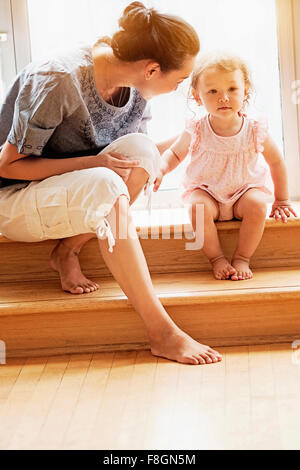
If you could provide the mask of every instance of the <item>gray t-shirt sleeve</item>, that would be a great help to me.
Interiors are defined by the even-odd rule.
[[[62,121],[65,115],[69,115],[73,111],[76,104],[72,93],[70,93],[70,85],[67,74],[60,73],[44,74],[36,74],[28,75],[24,81],[15,103],[12,125],[7,140],[12,144],[16,146],[20,154],[40,156],[44,147],[56,129]]]
[[[144,111],[140,125],[138,132],[146,134],[148,133],[148,128],[147,130],[148,123],[152,118],[151,108],[150,103],[147,103],[146,107]]]

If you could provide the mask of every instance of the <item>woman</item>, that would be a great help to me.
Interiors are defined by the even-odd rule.
[[[31,64],[17,77],[3,104],[0,117],[0,141],[1,149],[0,172],[2,187],[0,191],[0,231],[11,239],[30,242],[53,238],[60,240],[51,255],[50,265],[59,273],[63,289],[73,294],[80,294],[94,291],[99,287],[83,275],[79,266],[78,254],[83,245],[93,237],[98,236],[101,253],[109,269],[145,323],[153,354],[186,363],[194,364],[216,362],[222,357],[209,347],[200,344],[179,329],[170,318],[155,295],[146,262],[128,210],[129,203],[134,201],[144,186],[153,182],[158,171],[160,154],[171,142],[156,145],[144,134],[149,113],[146,108],[147,102],[152,96],[173,91],[191,73],[199,46],[197,34],[191,26],[179,18],[160,14],[138,2],[132,2],[125,10],[119,21],[120,30],[111,37],[99,40],[94,47],[78,50],[74,56],[54,60],[37,65]],[[129,236],[124,236],[124,227],[128,227]],[[110,230],[115,224],[115,238]]]

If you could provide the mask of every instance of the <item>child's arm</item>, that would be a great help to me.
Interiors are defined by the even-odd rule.
[[[191,134],[185,130],[177,139],[170,148],[165,151],[162,156],[162,160],[159,173],[154,183],[154,193],[158,190],[164,176],[168,173],[175,169],[184,159],[187,156],[189,147],[191,140]]]
[[[157,147],[161,155],[168,149],[169,149],[174,142],[178,139],[179,135],[177,135],[167,140],[163,141],[160,142],[156,144]]]
[[[292,207],[289,200],[288,187],[288,178],[286,166],[282,156],[277,146],[271,137],[268,135],[264,143],[264,148],[263,155],[270,168],[272,178],[274,185],[275,199],[270,216],[278,220],[282,219],[282,222],[286,223],[288,218],[292,214],[297,217],[296,213]]]

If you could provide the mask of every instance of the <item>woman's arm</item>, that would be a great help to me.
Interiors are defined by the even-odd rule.
[[[287,217],[289,217],[291,212],[295,216],[297,216],[289,201],[288,184],[288,178],[286,166],[282,156],[277,146],[271,137],[269,136],[265,139],[263,155],[270,168],[272,178],[274,185],[275,200],[272,207],[270,217],[275,217],[276,221],[282,219],[283,222],[287,222]]]
[[[154,183],[154,193],[158,190],[164,176],[168,173],[175,169],[184,159],[187,156],[191,140],[191,136],[189,132],[184,131],[177,139],[170,148],[165,151],[162,157],[162,161],[160,167],[160,171]]]
[[[128,177],[130,169],[139,165],[139,161],[133,161],[129,160],[124,156],[114,152],[106,154],[79,157],[52,159],[27,155],[19,154],[16,146],[6,142],[0,154],[0,176],[4,178],[23,180],[42,180],[51,176],[58,175],[77,170],[98,167],[105,167],[111,169],[121,176],[125,181]]]

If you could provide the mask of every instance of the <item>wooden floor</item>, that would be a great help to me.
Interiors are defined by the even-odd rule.
[[[60,356],[44,358],[19,359],[9,359],[7,365],[0,365],[0,449],[168,449],[300,449],[300,354],[294,353],[290,344],[282,344],[220,348],[224,360],[218,364],[202,366],[188,366],[153,357],[148,351],[137,351]]]

